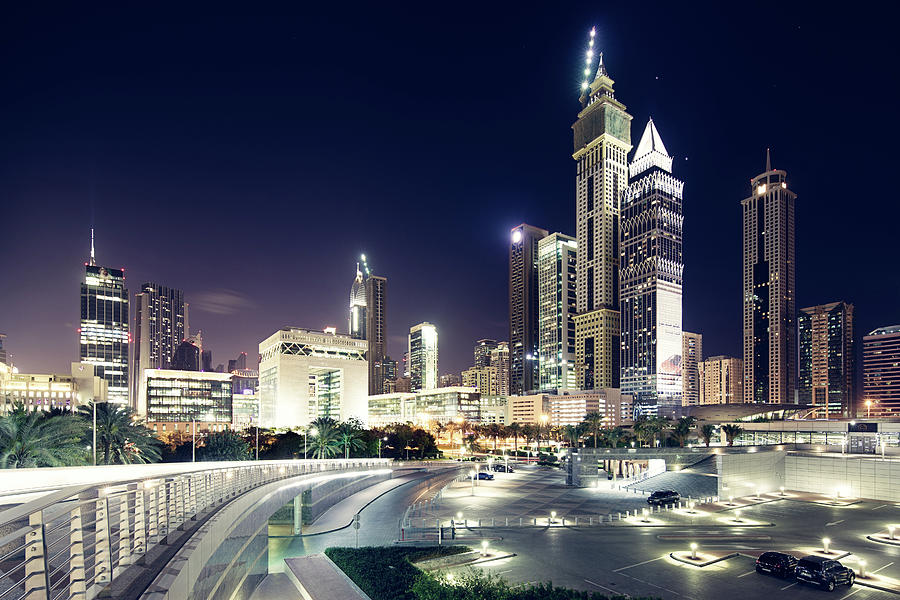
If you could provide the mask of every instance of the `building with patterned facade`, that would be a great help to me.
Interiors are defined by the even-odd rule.
[[[386,292],[387,278],[368,274],[368,266],[366,266],[367,274],[365,283],[367,310],[367,332],[369,371],[369,394],[382,394],[385,375],[385,365],[387,336],[386,327]]]
[[[357,262],[356,276],[351,286],[349,305],[348,332],[351,338],[364,340],[367,339],[367,302],[365,284],[363,274]]]
[[[683,260],[682,240],[683,222],[683,183],[672,176],[672,159],[664,145],[654,122],[649,119],[629,168],[630,183],[622,195],[620,236],[621,390],[634,398],[635,409],[642,414],[670,414],[682,404],[682,290]]]
[[[575,320],[577,385],[580,389],[618,388],[620,376],[619,255],[619,208],[621,195],[628,185],[628,171],[627,156],[631,149],[631,117],[622,103],[616,100],[613,88],[614,82],[608,75],[601,52],[598,69],[592,82],[585,82],[580,100],[582,108],[573,126],[574,158],[576,166],[577,313]]]
[[[435,389],[439,387],[438,365],[438,333],[436,328],[432,323],[424,322],[410,328],[408,340],[409,366],[412,392]]]
[[[525,224],[521,224],[511,230],[509,253],[509,338],[510,372],[509,379],[510,393],[514,395],[524,394],[537,388],[539,384],[539,341],[538,318],[539,301],[538,292],[538,242],[549,233],[545,230]]]
[[[743,391],[743,367],[741,359],[727,356],[714,356],[700,362],[698,366],[699,382],[699,405],[744,403]]]
[[[539,389],[544,391],[576,387],[575,348],[576,279],[577,245],[575,238],[559,233],[553,233],[538,241],[539,355]]]
[[[900,418],[900,324],[875,329],[863,338],[863,401],[857,407],[857,412],[860,418]]]
[[[401,392],[377,395],[368,397],[368,411],[367,420],[370,427],[381,427],[394,423],[413,423],[424,426],[433,421],[444,423],[461,419],[475,423],[480,422],[480,407],[481,395],[471,388],[463,387],[448,387],[411,393]]]
[[[510,385],[509,381],[510,369],[510,356],[508,342],[499,342],[497,348],[490,351],[490,365],[497,367],[498,377],[498,395],[505,396],[510,396]]]
[[[497,367],[493,366],[485,366],[483,367],[473,367],[462,372],[460,385],[473,388],[484,396],[500,396],[499,377],[499,371]]]
[[[491,366],[491,352],[499,347],[499,342],[492,339],[481,339],[476,342],[473,353],[474,357],[474,366],[478,367]]]
[[[587,391],[571,390],[559,390],[557,394],[547,395],[549,411],[549,424],[554,427],[577,426],[583,422],[586,415],[590,412],[599,412],[603,417],[603,427],[614,427],[633,422],[633,398],[629,395],[622,394],[619,389],[602,388]]]
[[[768,150],[765,171],[751,180],[750,195],[742,201],[743,227],[743,359],[744,377],[743,390],[745,402],[785,404],[797,402],[796,261],[795,232],[795,214],[796,194],[787,187],[785,170],[772,169]]]
[[[692,406],[700,403],[700,395],[699,364],[703,359],[703,353],[702,334],[682,331],[682,381],[683,385],[682,400],[682,406]]]
[[[148,427],[158,433],[186,432],[218,432],[231,428],[233,420],[232,409],[233,390],[232,375],[228,373],[187,371],[159,369],[145,369],[142,373],[143,383],[141,387],[146,393],[143,403]]]
[[[799,348],[798,375],[798,391],[800,403],[819,407],[818,416],[826,418],[833,417],[851,418],[855,416],[855,399],[854,380],[855,370],[853,328],[854,306],[843,301],[799,309],[797,321]]]
[[[71,362],[71,374],[43,374],[21,373],[5,363],[0,363],[0,410],[3,415],[19,403],[30,411],[56,409],[74,411],[78,406],[95,402],[99,403],[107,401],[108,381],[95,373],[96,369],[95,364]]]

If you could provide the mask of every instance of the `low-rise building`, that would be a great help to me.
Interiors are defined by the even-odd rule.
[[[480,399],[480,424],[495,424],[506,425],[510,424],[509,405],[508,398],[504,396],[488,396],[482,395]]]
[[[405,423],[409,422],[424,426],[433,421],[444,423],[461,419],[472,422],[480,422],[480,395],[472,388],[458,387],[439,388],[412,393],[400,392],[370,396],[368,400],[368,426],[383,426],[393,423]]]
[[[0,400],[3,404],[3,411],[7,412],[13,406],[20,403],[29,410],[49,410],[53,408],[74,411],[80,405],[92,402],[108,402],[108,380],[96,375],[96,366],[89,363],[72,363],[72,374],[45,374],[19,373],[15,368],[0,362]]]
[[[233,394],[232,403],[232,428],[238,431],[244,430],[250,427],[259,427],[259,397],[258,393],[259,381],[258,371],[254,369],[237,369],[232,371],[232,390]]]
[[[508,404],[509,423],[530,424],[541,424],[541,415],[549,415],[550,407],[549,402],[550,394],[530,394],[532,395],[514,396],[509,396],[507,400]]]
[[[591,412],[597,412],[603,415],[603,426],[608,427],[618,426],[632,422],[633,406],[633,400],[631,395],[624,394],[617,388],[601,388],[593,390],[559,390],[557,394],[549,396],[549,421],[552,426],[559,427],[571,425],[576,426],[583,422],[587,414]]]
[[[144,369],[142,376],[144,380],[141,387],[146,390],[146,396],[143,400],[148,427],[158,433],[187,432],[215,432],[229,429],[233,421],[233,403],[232,374],[227,373],[153,369]]]

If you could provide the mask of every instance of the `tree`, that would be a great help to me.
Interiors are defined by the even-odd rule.
[[[569,444],[570,447],[578,447],[578,442],[580,438],[581,434],[579,427],[571,425],[566,425],[563,430],[564,437]]]
[[[689,436],[691,430],[696,422],[696,417],[690,416],[682,417],[678,420],[673,429],[673,436],[678,442],[680,447],[684,447],[685,443]]]
[[[620,427],[613,427],[603,430],[604,444],[612,448],[617,448],[619,443],[624,440],[625,435],[623,429]]]
[[[594,440],[594,448],[598,448],[598,443],[599,433],[603,423],[604,417],[599,411],[589,411],[584,418],[584,424],[591,430]]]
[[[725,434],[728,447],[729,446],[733,446],[736,438],[740,436],[743,432],[743,428],[737,425],[730,424],[726,424],[721,426],[721,431]]]
[[[338,453],[341,444],[340,435],[337,422],[329,417],[320,417],[313,421],[309,427],[317,429],[317,434],[309,438],[309,446],[315,456],[320,459],[328,458],[333,456]]]
[[[704,442],[707,448],[710,446],[711,440],[715,432],[715,426],[712,424],[705,424],[700,427],[699,431],[699,435],[700,439]]]
[[[488,437],[493,440],[493,448],[496,452],[499,438],[503,436],[503,426],[497,423],[491,423],[484,427],[483,431],[486,437]]]
[[[160,458],[160,450],[161,442],[155,438],[152,431],[139,422],[131,409],[123,405],[108,402],[96,404],[96,432],[98,463],[107,464],[129,464],[158,462]],[[94,402],[79,407],[77,415],[85,425],[87,441],[92,438]]]
[[[9,413],[0,418],[0,468],[17,468],[66,466],[84,464],[87,458],[82,440],[84,433],[82,422],[70,415],[56,414],[46,414],[41,411],[29,411],[22,403],[15,403]]]
[[[249,445],[242,437],[233,431],[228,430],[224,431],[212,433],[208,435],[203,446],[197,450],[197,455],[200,460],[205,461],[232,461],[247,460],[250,455]]]
[[[508,433],[514,437],[514,451],[517,455],[518,447],[518,439],[522,432],[522,425],[517,422],[514,422],[506,427]]]
[[[344,447],[344,458],[348,459],[352,450],[361,450],[365,448],[365,444],[361,438],[362,427],[357,422],[351,421],[347,421],[338,426],[340,444]]]

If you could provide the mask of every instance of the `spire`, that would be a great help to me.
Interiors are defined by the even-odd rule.
[[[771,171],[770,148],[767,148],[766,153],[766,172]]]
[[[89,264],[92,266],[96,265],[95,258],[94,234],[94,229],[91,227],[91,241],[90,260]]]
[[[646,126],[636,150],[630,166],[630,173],[632,177],[654,166],[658,167],[671,174],[672,166],[672,160],[665,147],[653,120],[650,118]]]
[[[602,77],[600,76],[608,77],[608,73],[603,62],[603,52],[599,52],[599,61],[598,68],[596,74],[595,79]]]

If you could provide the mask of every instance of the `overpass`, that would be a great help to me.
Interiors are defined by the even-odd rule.
[[[247,598],[268,570],[268,519],[281,508],[294,507],[295,533],[341,499],[392,476],[389,459],[336,459],[241,462],[188,463],[7,470],[0,473],[0,600],[92,600],[101,596],[128,600],[185,600],[189,598]]]

